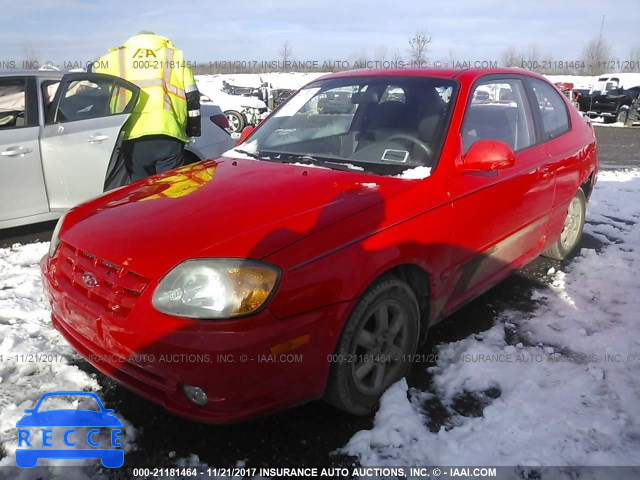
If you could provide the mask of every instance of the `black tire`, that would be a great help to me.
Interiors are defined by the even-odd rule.
[[[240,113],[233,110],[229,110],[224,113],[228,120],[229,124],[229,129],[234,133],[240,133],[246,125],[246,121],[244,116]]]
[[[616,116],[616,122],[619,123],[626,125],[628,116],[628,109],[626,108],[620,108]]]
[[[557,260],[562,260],[569,256],[580,242],[584,226],[586,213],[586,197],[582,189],[579,188],[569,205],[563,229],[555,243],[542,253],[543,256]]]
[[[417,349],[420,323],[419,306],[413,290],[404,282],[396,277],[386,276],[374,282],[361,298],[345,324],[331,360],[331,366],[324,399],[333,406],[348,413],[356,415],[366,415],[372,413],[377,406],[379,398],[389,386],[407,374],[411,366],[411,359]]]
[[[603,123],[608,124],[614,123],[616,119],[616,117],[604,116],[603,117]]]

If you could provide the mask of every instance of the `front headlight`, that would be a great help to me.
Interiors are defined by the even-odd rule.
[[[59,238],[59,234],[65,218],[67,216],[65,212],[59,219],[54,229],[50,243],[49,250],[49,257],[52,258],[55,254],[58,248],[60,243]]]
[[[270,297],[278,281],[280,273],[276,267],[259,261],[240,259],[194,259],[185,261],[174,268],[161,280],[152,297],[152,305],[160,312],[175,316],[204,319],[230,318],[250,314],[261,308]]]

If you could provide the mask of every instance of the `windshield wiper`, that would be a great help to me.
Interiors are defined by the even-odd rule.
[[[278,152],[273,152],[278,158],[273,160],[284,162],[282,163],[306,163],[339,170],[350,171],[354,171],[354,169],[349,167],[350,163],[347,161],[340,158],[322,157],[318,158],[310,155]]]
[[[257,159],[261,159],[260,155],[258,153],[250,152],[246,150],[234,148],[232,151],[249,156],[249,157]]]

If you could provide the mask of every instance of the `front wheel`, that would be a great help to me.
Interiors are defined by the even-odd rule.
[[[542,255],[552,259],[561,260],[565,259],[577,246],[581,239],[585,221],[586,209],[586,196],[580,187],[569,204],[562,231],[555,244],[544,251]]]
[[[403,281],[394,277],[383,277],[374,283],[359,301],[344,327],[336,348],[335,354],[331,356],[331,367],[324,400],[338,408],[354,415],[365,415],[373,412],[381,395],[392,384],[407,374],[411,364],[411,359],[417,348],[420,320],[418,302],[412,289]]]

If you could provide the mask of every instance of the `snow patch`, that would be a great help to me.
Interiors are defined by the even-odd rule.
[[[628,171],[601,171],[587,211],[586,234],[597,236],[605,245],[601,252],[585,248],[569,265],[547,271],[552,278],[552,286],[533,292],[538,307],[532,314],[509,310],[497,316],[493,328],[438,348],[438,364],[430,369],[433,380],[433,392],[422,392],[408,388],[405,379],[398,382],[383,395],[372,429],[356,433],[343,449],[344,453],[356,456],[364,466],[394,465],[595,466],[640,466],[640,324],[637,313],[640,309],[640,223],[640,169]],[[436,397],[451,416],[447,426],[434,433],[427,428],[429,414],[422,407],[423,402]],[[493,393],[483,406],[481,416],[463,416],[454,409],[454,401],[464,395],[487,399],[486,391]],[[520,340],[514,347],[505,336],[505,328],[515,331]],[[557,471],[546,473],[543,467],[538,473],[543,480],[555,478]]]

